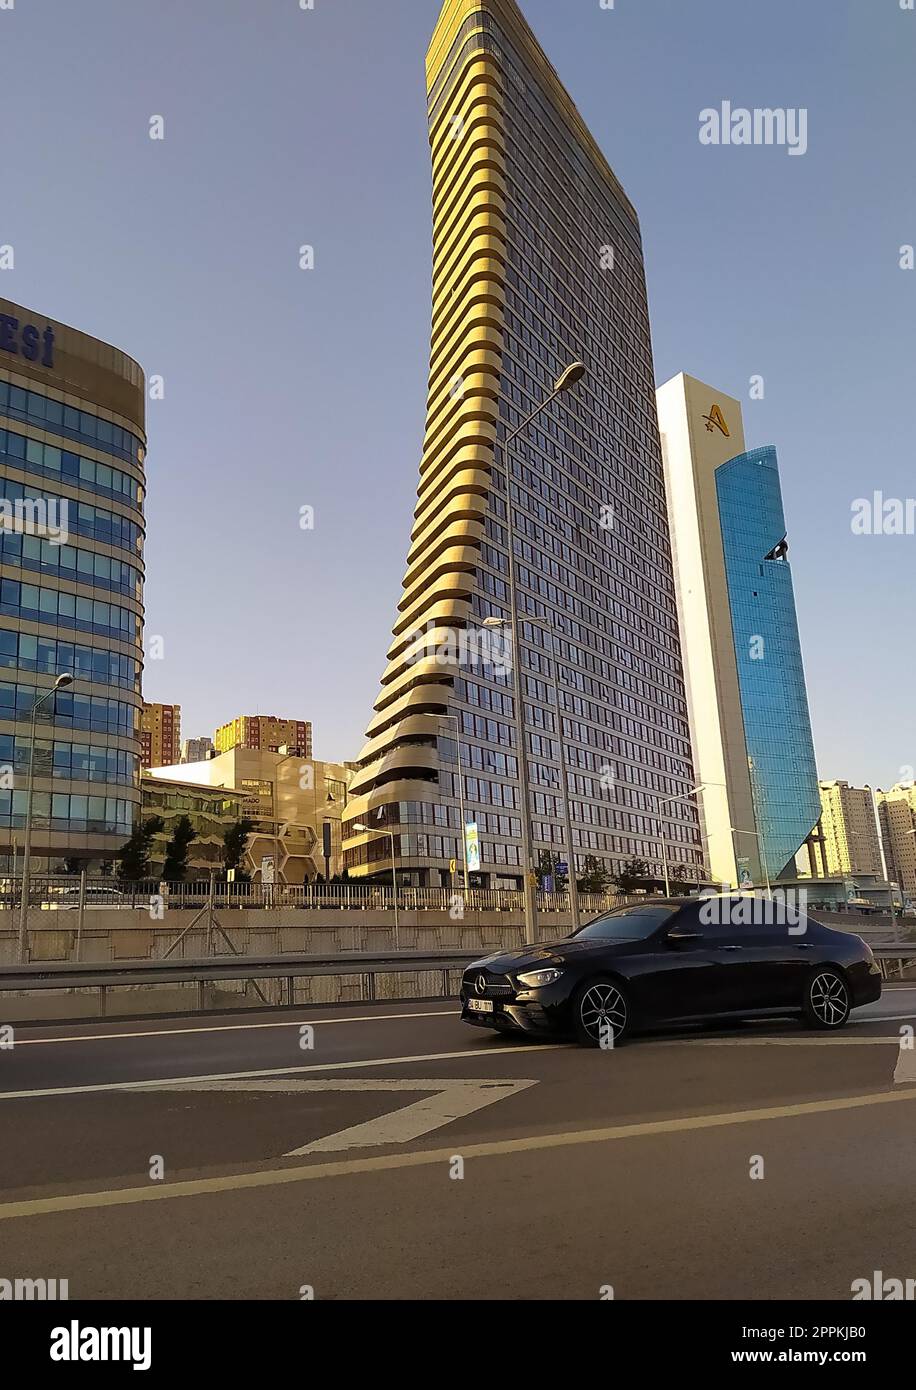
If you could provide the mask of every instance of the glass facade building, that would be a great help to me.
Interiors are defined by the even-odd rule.
[[[480,635],[484,619],[508,617],[507,505],[512,507],[520,623],[520,662],[535,855],[567,859],[560,788],[561,735],[565,751],[577,872],[591,855],[611,872],[638,856],[660,874],[662,833],[669,861],[697,881],[704,875],[697,809],[686,796],[694,784],[657,420],[641,236],[635,212],[513,0],[447,0],[429,48],[427,74],[434,210],[433,309],[427,422],[414,524],[392,646],[346,813],[346,863],[351,875],[385,877],[392,833],[403,880],[422,886],[448,882],[450,861],[462,862],[459,789],[480,843],[480,883],[516,887],[522,880],[522,812],[512,675],[492,633]],[[505,437],[548,395],[563,367],[578,358],[586,364],[586,378],[542,412],[505,454]]]
[[[776,450],[770,446],[746,452],[740,402],[683,373],[659,388],[658,397],[680,618],[686,656],[687,686],[696,769],[704,786],[701,805],[713,877],[728,884],[795,876],[795,855],[817,824],[821,807]]]
[[[118,349],[0,299],[0,774],[0,862],[10,871],[21,854],[26,812],[31,708],[62,673],[72,674],[73,683],[42,703],[37,715],[34,766],[32,870],[55,870],[66,858],[95,866],[112,857],[131,831],[139,798],[139,719],[142,666],[144,498],[144,380],[140,367]]]
[[[794,876],[794,856],[820,818],[821,805],[791,573],[785,545],[786,532],[776,452],[771,446],[738,455],[716,470],[717,495],[746,748],[757,830],[765,867],[773,878],[785,871]]]

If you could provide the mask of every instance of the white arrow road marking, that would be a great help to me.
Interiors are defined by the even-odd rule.
[[[321,1092],[428,1092],[432,1094],[410,1105],[289,1151],[284,1156],[289,1157],[408,1142],[538,1083],[534,1080],[454,1080],[450,1079],[366,1080],[291,1080],[234,1080],[185,1083],[176,1087],[151,1085],[150,1089],[298,1094]]]
[[[900,1047],[894,1075],[895,1084],[916,1083],[916,1050],[912,1047]]]

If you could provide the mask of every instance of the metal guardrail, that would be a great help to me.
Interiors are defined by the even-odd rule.
[[[374,973],[459,968],[482,956],[479,948],[472,951],[337,952],[326,954],[292,952],[278,956],[226,955],[185,960],[166,959],[114,962],[50,962],[6,966],[0,970],[0,990],[86,987],[104,983],[112,985],[194,981],[198,979],[233,979],[295,976],[356,974],[370,970]],[[871,950],[878,961],[903,960],[916,964],[916,947],[915,943],[874,945]]]
[[[56,963],[10,966],[0,969],[0,993],[32,993],[36,991],[97,989],[100,1017],[106,1017],[108,991],[115,988],[175,984],[197,984],[199,1010],[205,1010],[205,985],[222,980],[252,982],[261,1002],[272,1007],[295,1005],[295,980],[309,977],[350,975],[362,977],[362,998],[368,1003],[376,999],[375,978],[378,974],[439,971],[441,997],[453,997],[455,992],[448,977],[482,955],[480,951],[373,953],[358,952],[329,955],[296,953],[280,956],[233,956],[179,961],[171,960],[113,963]],[[284,1000],[268,1000],[256,983],[263,980],[285,980]]]
[[[876,944],[869,946],[881,969],[882,976],[885,980],[890,978],[890,962],[897,962],[897,977],[901,977],[906,969],[916,965],[916,942],[895,944]]]
[[[224,979],[295,978],[322,975],[397,973],[432,969],[455,970],[482,956],[480,948],[470,951],[337,952],[332,954],[296,953],[266,956],[227,955],[186,960],[166,959],[101,963],[57,962],[7,966],[0,970],[0,991],[58,989],[162,983],[181,983]],[[877,945],[871,948],[877,960],[916,963],[916,943],[896,945]]]
[[[426,969],[458,969],[481,956],[480,950],[466,952],[446,951],[423,952],[405,951],[398,953],[360,952],[327,954],[291,953],[280,956],[247,956],[227,955],[216,958],[99,963],[58,962],[4,967],[0,972],[0,990],[90,987],[102,984],[113,985],[189,982],[200,980],[299,977],[322,975],[416,971]]]

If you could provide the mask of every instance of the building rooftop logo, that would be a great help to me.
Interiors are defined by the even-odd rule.
[[[730,431],[718,404],[713,404],[710,411],[709,415],[703,417],[708,432],[713,432],[717,427],[726,438],[730,438]]]

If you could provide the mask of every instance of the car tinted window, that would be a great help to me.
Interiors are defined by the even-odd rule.
[[[681,909],[669,924],[672,933],[695,934],[706,940],[719,942],[730,939],[740,934],[740,928],[733,926],[729,920],[727,908],[721,910],[718,899],[709,899],[690,904]]]
[[[644,939],[652,934],[674,915],[676,909],[663,905],[635,905],[631,907],[619,909],[598,918],[582,927],[575,935],[577,939]]]

